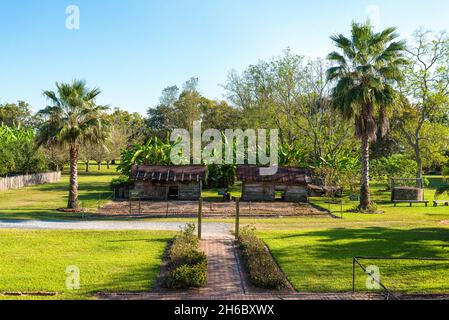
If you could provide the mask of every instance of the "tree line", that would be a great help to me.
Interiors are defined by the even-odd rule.
[[[367,210],[371,205],[369,187],[371,178],[386,183],[392,176],[422,177],[426,171],[440,172],[448,164],[449,148],[449,38],[445,32],[438,33],[419,29],[407,43],[400,40],[395,28],[388,28],[377,33],[369,23],[353,23],[350,36],[340,34],[330,37],[336,49],[324,59],[309,60],[287,48],[280,56],[251,65],[241,72],[231,71],[223,85],[225,96],[222,101],[207,98],[200,92],[198,78],[191,78],[182,87],[170,86],[163,90],[159,103],[149,108],[145,117],[138,114],[97,105],[96,99],[100,93],[100,89],[89,89],[84,81],[56,85],[56,91],[44,91],[50,105],[33,116],[24,102],[0,106],[0,120],[4,125],[31,127],[36,133],[36,145],[43,149],[51,165],[60,168],[65,164],[70,163],[71,177],[69,208],[77,208],[77,162],[84,161],[88,165],[93,159],[98,165],[115,161],[123,156],[126,161],[151,161],[133,156],[141,150],[162,150],[170,130],[182,128],[192,131],[193,121],[202,120],[202,129],[279,129],[281,165],[308,166],[325,179],[325,184],[342,186],[354,192],[360,191],[361,198],[360,209]],[[227,183],[232,183],[232,168],[215,169],[217,175],[226,176]]]

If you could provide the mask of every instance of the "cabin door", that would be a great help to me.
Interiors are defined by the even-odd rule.
[[[179,187],[177,186],[171,186],[169,187],[168,188],[168,200],[175,200],[179,199]]]

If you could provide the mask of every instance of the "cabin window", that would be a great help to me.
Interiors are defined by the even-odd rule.
[[[168,199],[179,199],[179,187],[177,186],[170,186],[168,192]]]

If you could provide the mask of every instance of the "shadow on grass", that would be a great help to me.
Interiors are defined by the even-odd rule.
[[[433,257],[437,257],[442,254],[441,250],[429,250],[428,242],[433,241],[444,242],[447,246],[449,243],[449,229],[445,228],[422,228],[406,230],[396,229],[390,229],[378,227],[370,227],[372,228],[354,229],[349,229],[339,228],[302,233],[297,235],[280,236],[274,238],[280,240],[305,237],[310,237],[317,238],[318,246],[312,249],[314,255],[320,258],[329,258],[327,252],[333,252],[332,258],[346,258],[349,253],[352,257],[356,256],[379,255],[389,256],[412,257],[416,256]],[[449,249],[445,254],[449,257]]]
[[[295,289],[325,292],[347,291],[351,290],[353,257],[391,257],[414,258],[449,258],[449,229],[441,228],[417,228],[408,230],[392,229],[375,227],[360,229],[333,229],[305,232],[300,232],[296,234],[274,233],[265,237],[273,255],[289,277],[294,277]],[[397,261],[365,260],[366,266],[372,264],[382,266],[382,273],[388,284],[405,291],[409,289],[444,291],[449,290],[449,261],[441,262]]]
[[[18,213],[16,209],[15,212],[0,211],[0,220],[32,220],[41,221],[64,220],[82,220],[85,215],[77,213],[65,213],[54,210],[55,211],[49,210],[21,210]]]

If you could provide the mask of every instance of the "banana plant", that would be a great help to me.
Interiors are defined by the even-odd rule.
[[[165,142],[156,137],[149,139],[144,145],[136,144],[124,150],[121,155],[121,162],[117,169],[124,175],[129,175],[133,165],[171,165],[171,150],[180,142],[170,142],[169,139]]]

